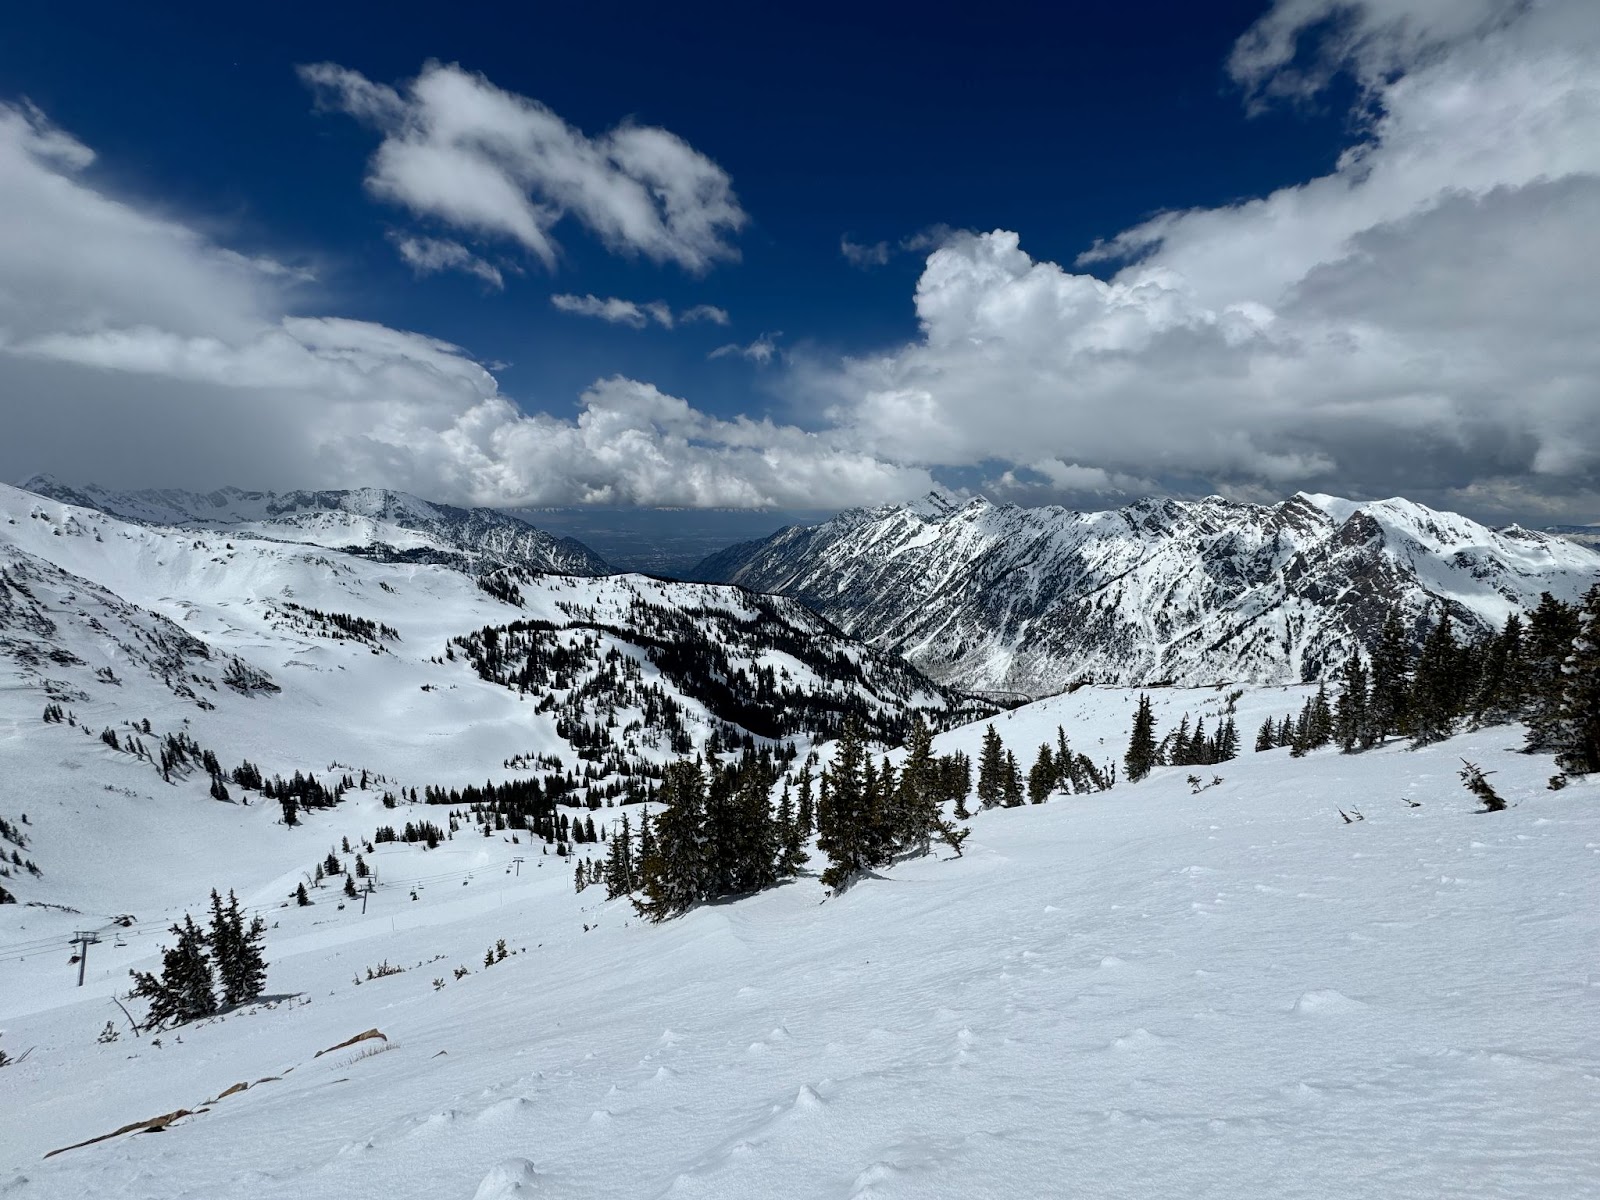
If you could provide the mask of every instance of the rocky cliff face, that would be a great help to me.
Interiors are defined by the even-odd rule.
[[[1289,682],[1319,678],[1356,648],[1370,646],[1390,609],[1418,628],[1445,608],[1465,631],[1485,630],[1537,602],[1542,591],[1573,599],[1600,577],[1600,554],[1547,534],[1511,528],[1496,532],[1463,517],[1398,499],[1363,504],[1305,493],[1268,507],[1213,498],[1192,502],[1152,499],[1101,513],[1010,506],[934,494],[915,504],[847,512],[820,526],[791,528],[705,559],[694,576],[799,598],[856,637],[903,654],[932,677],[964,689],[1049,694],[1082,677],[1125,683]]]

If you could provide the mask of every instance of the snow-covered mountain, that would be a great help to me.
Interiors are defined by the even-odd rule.
[[[847,512],[820,526],[786,528],[764,541],[741,544],[705,560],[693,575],[799,598],[850,633],[907,657],[932,677],[962,688],[1046,695],[1083,676],[1122,683],[1248,681],[1274,683],[1317,678],[1373,640],[1390,610],[1418,627],[1442,607],[1468,632],[1499,625],[1509,613],[1535,605],[1542,591],[1573,600],[1600,576],[1600,554],[1557,537],[1513,527],[1499,531],[1401,499],[1362,503],[1302,493],[1271,507],[1211,498],[1192,503],[1151,498],[1114,511],[1083,513],[1055,507],[1025,508],[933,494],[913,504]]]
[[[895,659],[852,640],[793,600],[640,577],[499,576],[494,595],[469,574],[435,563],[374,560],[312,545],[142,524],[0,487],[0,890],[0,1032],[0,1192],[9,1200],[103,1197],[334,1200],[371,1195],[466,1197],[994,1197],[1127,1194],[1577,1196],[1600,1173],[1600,1148],[1583,1135],[1594,1109],[1593,847],[1600,843],[1599,775],[1549,791],[1550,759],[1516,752],[1517,731],[1494,727],[1414,751],[1397,742],[1357,756],[1272,749],[1205,770],[1158,766],[1143,783],[976,813],[963,851],[894,861],[822,904],[818,853],[790,883],[656,925],[574,878],[608,849],[569,832],[590,821],[611,838],[659,801],[634,802],[654,763],[742,738],[776,751],[849,714],[883,731],[918,707],[944,726],[934,749],[978,758],[989,722],[1023,763],[1062,734],[1097,761],[1121,759],[1137,695],[1097,685],[960,725],[959,701]],[[173,923],[202,910],[217,887],[266,924],[267,992],[255,1003],[160,1031],[130,1029],[128,971],[159,969]],[[1243,730],[1300,708],[1312,689],[1296,687],[1156,691],[1158,727],[1235,717]],[[278,777],[312,776],[334,796],[288,825],[276,801],[230,775],[218,796],[204,753]],[[1488,816],[1455,779],[1463,757],[1483,765],[1512,807]],[[558,813],[565,841],[554,843],[516,807],[450,799],[470,786]]]
[[[349,770],[385,780],[381,791],[540,782],[552,816],[557,796],[583,813],[626,790],[645,790],[666,761],[719,746],[808,747],[853,717],[878,738],[891,740],[917,710],[938,725],[989,710],[954,696],[894,656],[855,642],[798,602],[721,585],[683,584],[630,574],[600,577],[522,574],[514,585],[486,589],[477,578],[436,562],[380,561],[311,545],[141,524],[0,485],[0,747],[6,766],[0,813],[15,821],[25,795],[79,797],[85,780],[113,778],[132,792],[173,792],[209,809],[205,778],[166,778],[155,751],[168,738],[188,739],[229,769],[247,760],[266,774],[337,781]],[[85,876],[46,871],[45,881],[12,890],[53,904],[119,906]],[[131,839],[146,810],[100,797],[98,823]],[[227,811],[266,839],[281,836],[274,804]],[[60,705],[65,722],[40,721],[46,705]]]
[[[328,547],[380,559],[438,562],[474,571],[503,566],[539,572],[597,576],[612,573],[608,563],[577,539],[553,535],[512,514],[481,508],[466,509],[429,502],[404,492],[375,488],[257,493],[230,487],[205,494],[175,489],[155,489],[121,492],[94,485],[75,487],[39,474],[20,485],[22,489],[76,506],[96,509],[126,521],[156,526],[198,529]]]

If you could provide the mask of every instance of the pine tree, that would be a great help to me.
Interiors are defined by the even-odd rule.
[[[343,888],[344,894],[347,898],[353,899],[358,898],[359,894],[352,875],[347,873],[345,879]]]
[[[295,900],[299,906],[312,906],[312,902],[309,896],[304,882],[302,881],[297,887],[295,895]]]
[[[1211,759],[1212,764],[1227,762],[1236,758],[1239,752],[1239,738],[1234,718],[1229,715],[1221,726],[1215,739]]]
[[[1274,720],[1268,716],[1264,721],[1258,732],[1255,742],[1254,748],[1257,753],[1275,748],[1277,744],[1276,727]]]
[[[1132,728],[1129,745],[1124,758],[1125,769],[1130,782],[1137,782],[1145,778],[1156,764],[1157,746],[1155,735],[1155,721],[1149,697],[1141,692]]]
[[[920,712],[914,716],[905,765],[901,773],[893,814],[894,840],[898,849],[927,855],[940,824],[942,795],[939,780],[939,766],[933,753],[933,736]]]
[[[870,801],[866,786],[870,763],[857,726],[852,721],[846,727],[839,741],[832,765],[824,775],[825,790],[818,811],[818,846],[830,860],[821,877],[824,886],[835,891],[841,891],[858,875],[872,865],[871,836],[868,829]]]
[[[1529,616],[1527,641],[1526,672],[1528,699],[1525,716],[1528,726],[1526,749],[1533,752],[1560,751],[1560,717],[1566,688],[1565,663],[1582,628],[1578,609],[1557,600],[1548,593],[1544,593],[1539,604]]]
[[[1371,689],[1369,708],[1374,744],[1384,741],[1391,735],[1408,733],[1408,701],[1410,689],[1411,653],[1404,626],[1395,610],[1390,610],[1372,654],[1370,671]]]
[[[1167,740],[1172,746],[1168,759],[1173,765],[1189,765],[1196,761],[1192,756],[1189,717],[1185,711],[1176,730],[1169,734]]]
[[[1551,738],[1557,748],[1557,766],[1567,774],[1582,775],[1600,772],[1600,583],[1586,593],[1580,611],[1581,625],[1563,665],[1563,689],[1556,709]]]
[[[643,899],[635,898],[634,903],[641,915],[652,921],[661,921],[685,911],[704,896],[708,872],[704,810],[707,796],[704,775],[699,762],[681,761],[667,767],[663,777],[660,797],[667,805],[654,824],[652,851],[638,862]]]
[[[806,862],[807,856],[804,848],[805,836],[802,832],[789,786],[786,781],[780,797],[777,819],[779,850],[776,868],[779,878],[792,878],[797,875]]]
[[[813,788],[813,777],[809,758],[802,766],[797,783],[797,809],[796,818],[799,831],[803,840],[809,837],[815,830],[815,804]]]
[[[1449,611],[1445,610],[1438,621],[1430,630],[1416,664],[1409,703],[1409,725],[1414,747],[1445,740],[1453,734],[1462,700],[1459,651],[1455,641]]]
[[[222,1005],[229,1007],[255,1000],[264,991],[267,967],[261,948],[266,928],[263,918],[256,916],[247,927],[236,895],[230,890],[227,906],[223,906],[217,891],[211,892],[211,925],[208,941],[217,978],[222,990]]]
[[[620,831],[610,841],[604,872],[607,899],[614,899],[630,894],[634,889],[634,870],[631,829],[628,815],[623,813]]]
[[[1335,741],[1343,752],[1350,753],[1367,743],[1369,722],[1367,709],[1368,703],[1368,686],[1366,669],[1358,652],[1352,652],[1341,672],[1341,691],[1335,708],[1333,735]]]
[[[1019,765],[1014,753],[1007,749],[1005,753],[1002,792],[1002,803],[1004,807],[1018,807],[1024,803],[1023,784]]]
[[[1045,743],[1041,745],[1028,777],[1028,799],[1034,805],[1044,804],[1054,789],[1058,776],[1057,766],[1049,744]]]
[[[1526,665],[1523,621],[1518,613],[1509,614],[1501,631],[1490,640],[1483,653],[1471,704],[1473,723],[1480,727],[1502,724],[1519,719],[1526,705]]]
[[[1307,726],[1307,740],[1309,748],[1316,749],[1327,745],[1333,740],[1334,726],[1334,717],[1325,684],[1319,684],[1318,691],[1312,700],[1308,713]]]
[[[130,971],[134,984],[131,993],[133,997],[146,1000],[149,1006],[147,1025],[155,1028],[168,1023],[182,1023],[214,1014],[217,1009],[211,964],[206,953],[206,936],[186,914],[183,923],[172,926],[170,931],[177,939],[176,945],[162,949],[162,969],[159,977],[146,972]]]
[[[989,724],[984,735],[980,755],[977,790],[980,808],[985,810],[998,806],[1004,798],[1005,776],[1004,745],[993,724]]]

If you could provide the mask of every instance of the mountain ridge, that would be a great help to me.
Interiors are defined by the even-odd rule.
[[[1600,576],[1600,554],[1560,538],[1514,526],[1499,530],[1398,497],[1367,503],[1302,491],[1271,507],[1210,497],[1195,502],[1151,497],[1102,513],[998,504],[980,496],[960,502],[937,491],[914,503],[848,511],[821,525],[786,528],[764,540],[731,547],[702,561],[693,577],[790,595],[817,609],[848,633],[900,653],[940,682],[971,690],[1046,695],[1084,677],[1123,684],[1305,681],[1324,677],[1356,649],[1370,649],[1389,610],[1397,609],[1416,637],[1441,607],[1469,634],[1483,632],[1535,604],[1544,590],[1571,601]]]
[[[603,558],[576,538],[556,536],[512,514],[484,508],[465,508],[432,502],[402,491],[383,488],[297,490],[286,492],[256,491],[227,487],[204,493],[175,489],[119,491],[92,484],[73,486],[48,475],[36,475],[18,485],[22,490],[139,524],[238,533],[274,540],[314,544],[384,560],[438,561],[467,570],[508,567],[547,573],[598,576],[614,573]]]

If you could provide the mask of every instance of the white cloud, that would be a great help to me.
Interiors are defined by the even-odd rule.
[[[840,250],[843,257],[852,265],[862,269],[885,265],[889,261],[890,251],[887,241],[865,244],[853,242],[848,235],[842,235],[840,243]]]
[[[299,73],[324,106],[343,111],[378,129],[384,137],[370,164],[366,185],[375,196],[474,235],[509,238],[553,269],[559,253],[551,229],[568,214],[586,226],[612,250],[703,273],[718,261],[738,259],[731,239],[748,221],[722,168],[674,134],[661,128],[624,123],[596,138],[582,133],[538,101],[497,88],[482,76],[453,65],[429,64],[400,90],[372,82],[356,72],[329,62],[302,66]]]
[[[730,343],[718,347],[709,353],[708,358],[714,360],[727,357],[742,357],[761,366],[769,365],[779,353],[776,340],[784,335],[780,332],[761,334],[758,338],[747,344]]]
[[[117,485],[296,487],[384,484],[455,502],[504,505],[582,503],[800,507],[821,496],[847,504],[918,495],[933,483],[927,472],[863,454],[836,431],[813,432],[765,420],[715,418],[647,384],[621,378],[602,380],[585,393],[576,419],[525,413],[501,393],[492,372],[456,345],[366,321],[292,315],[287,298],[298,283],[220,247],[174,220],[152,217],[99,191],[81,176],[91,153],[30,109],[0,109],[0,232],[0,397],[4,397],[5,437],[0,437],[0,477],[18,479],[38,470]],[[717,322],[721,310],[702,306],[677,318]]]
[[[725,309],[709,304],[699,304],[682,311],[679,315],[680,322],[686,324],[704,322],[726,327],[730,322],[730,316]]]
[[[1600,483],[1600,340],[1592,336],[1600,285],[1589,265],[1600,260],[1600,28],[1588,3],[1444,5],[1362,5],[1334,28],[1336,61],[1352,65],[1371,89],[1367,131],[1330,174],[1243,204],[1159,215],[1088,253],[1084,263],[1127,263],[1107,281],[1028,256],[1013,232],[953,236],[929,256],[915,295],[922,336],[911,345],[808,376],[807,384],[828,388],[834,421],[854,428],[868,451],[934,467],[1059,462],[1188,490],[1279,493],[1299,486],[1438,499],[1542,494],[1573,510],[1592,503]],[[1345,6],[1284,1],[1240,45],[1233,69],[1265,95],[1287,63],[1277,29],[1304,30]]]
[[[463,245],[452,240],[392,233],[390,237],[402,259],[420,276],[449,270],[460,271],[477,277],[496,290],[504,290],[504,280],[501,270],[475,255]]]
[[[653,323],[669,330],[676,325],[700,322],[727,325],[730,318],[725,310],[709,304],[697,305],[675,314],[669,305],[663,301],[637,302],[614,297],[601,298],[594,295],[554,294],[551,298],[552,305],[564,313],[594,318],[639,329]]]

